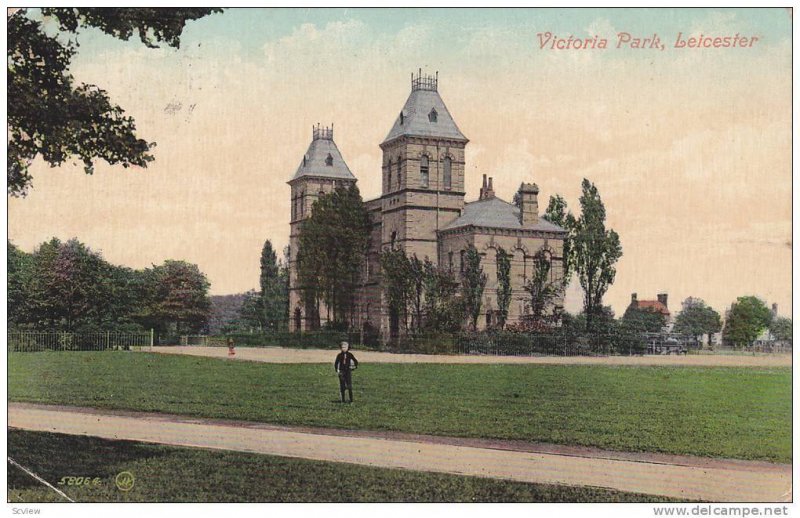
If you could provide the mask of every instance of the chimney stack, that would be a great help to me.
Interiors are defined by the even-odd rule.
[[[534,226],[538,221],[538,199],[539,187],[534,183],[522,183],[518,191],[520,202],[520,221],[523,226]]]
[[[479,195],[479,200],[483,200],[485,197],[485,192],[486,194],[488,188],[487,181],[487,175],[483,173],[483,180]]]
[[[664,293],[662,293],[657,295],[657,301],[664,305],[665,308],[669,308],[667,303],[668,299],[668,294]]]

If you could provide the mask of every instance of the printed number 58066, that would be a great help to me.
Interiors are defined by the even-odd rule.
[[[85,477],[65,476],[60,479],[58,483],[59,485],[74,486],[81,486],[98,485],[101,483],[101,479],[98,477]]]

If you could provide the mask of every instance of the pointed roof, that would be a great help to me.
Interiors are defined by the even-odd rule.
[[[333,139],[333,128],[323,128],[319,126],[313,128],[311,143],[290,183],[302,177],[318,177],[347,180],[357,180],[349,169]]]
[[[489,228],[514,229],[564,233],[564,229],[540,217],[534,226],[523,226],[520,220],[520,209],[515,205],[493,196],[465,204],[461,215],[442,229],[443,231],[470,226]]]
[[[402,136],[435,137],[469,141],[459,129],[448,110],[438,92],[438,76],[422,76],[420,70],[420,75],[415,78],[412,73],[412,90],[403,108],[397,117],[393,126],[383,142],[384,144]]]

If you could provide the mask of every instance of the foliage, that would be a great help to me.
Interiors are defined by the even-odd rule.
[[[415,255],[407,259],[407,269],[410,283],[408,292],[409,298],[409,306],[412,316],[412,323],[411,327],[414,332],[419,332],[423,325],[423,297],[425,284],[425,273],[426,275],[425,263]]]
[[[230,332],[237,328],[239,315],[247,293],[237,293],[239,294],[217,295],[210,296],[210,309],[208,327],[208,334],[215,335],[224,332]]]
[[[629,306],[624,314],[622,318],[622,323],[630,330],[639,333],[655,333],[659,332],[666,326],[667,322],[666,316],[660,312],[652,308],[641,308]]]
[[[709,306],[701,299],[693,297],[689,297],[682,303],[682,309],[676,318],[673,332],[694,336],[699,342],[699,337],[706,334],[710,336],[711,334],[718,333],[721,329],[722,325],[719,313]]]
[[[548,206],[543,216],[543,218],[550,222],[559,226],[568,232],[564,239],[562,256],[563,258],[563,285],[565,290],[568,285],[574,268],[573,244],[576,221],[572,213],[568,211],[566,200],[561,196],[557,194],[550,197]]]
[[[18,324],[26,321],[28,313],[28,294],[26,288],[30,281],[31,267],[31,263],[32,259],[31,255],[21,250],[9,240],[7,244],[7,297],[8,319],[9,324]]]
[[[764,329],[770,325],[772,318],[771,310],[761,300],[754,296],[744,296],[738,298],[727,314],[723,331],[723,340],[737,348],[750,346]]]
[[[142,320],[158,331],[178,334],[197,333],[207,325],[211,306],[208,291],[210,286],[206,277],[196,265],[184,261],[168,260],[162,264],[143,271],[145,292]]]
[[[426,258],[424,265],[425,320],[425,328],[429,331],[444,333],[455,333],[462,328],[464,311],[462,300],[459,296],[459,284],[454,277],[452,272],[447,269],[439,267]]]
[[[546,326],[556,322],[560,316],[555,310],[553,304],[563,292],[564,284],[551,279],[551,265],[544,253],[540,251],[534,257],[534,269],[530,279],[525,283],[524,288],[530,298],[528,302],[530,313],[525,320],[530,320],[534,326]],[[553,310],[549,316],[545,313],[552,308]]]
[[[407,329],[408,301],[412,290],[411,285],[410,268],[409,261],[403,250],[395,248],[396,249],[387,249],[381,252],[380,259],[383,277],[385,284],[389,311],[394,317],[403,322],[403,327]]]
[[[53,167],[58,166],[73,157],[82,160],[86,174],[92,174],[94,160],[101,159],[111,164],[145,167],[153,158],[150,152],[154,145],[136,137],[135,121],[118,106],[112,103],[105,91],[93,85],[76,83],[69,71],[70,64],[78,46],[77,42],[60,40],[47,34],[42,24],[21,12],[8,17],[8,79],[7,83],[8,133],[7,182],[9,195],[24,196],[32,183],[28,165],[38,156]],[[153,48],[158,41],[177,48],[186,22],[221,10],[188,8],[172,9],[140,8],[83,8],[44,8],[41,14],[55,20],[61,33],[75,33],[82,28],[95,27],[112,36],[126,40],[136,33],[146,46]]]
[[[286,327],[288,320],[288,268],[279,261],[270,241],[266,240],[262,249],[260,261],[260,289],[258,305],[263,315],[258,319],[264,328],[275,330]]]
[[[353,381],[357,405],[344,411],[335,402],[339,385],[331,366],[336,352],[330,351],[330,363],[285,365],[194,357],[104,351],[80,354],[55,352],[45,354],[13,353],[8,356],[8,400],[145,411],[311,427],[394,431],[448,436],[536,441],[587,446],[626,451],[642,451],[792,462],[792,373],[790,368],[726,368],[577,365],[384,364],[362,361]]]
[[[582,183],[582,194],[580,198],[581,215],[574,225],[572,248],[573,265],[584,293],[584,311],[587,317],[587,329],[591,327],[593,318],[598,315],[602,307],[602,297],[613,282],[616,273],[615,264],[622,255],[622,250],[617,233],[613,230],[606,230],[605,224],[606,212],[598,191],[594,184],[585,179]]]
[[[512,297],[512,290],[510,277],[511,261],[511,255],[504,249],[499,246],[496,252],[497,276],[497,299],[499,316],[499,320],[498,324],[501,329],[505,326]]]
[[[481,265],[481,258],[480,254],[474,246],[470,245],[466,250],[464,257],[464,269],[461,284],[461,292],[465,312],[469,319],[472,330],[477,330],[477,322],[480,314],[483,294],[487,281],[487,277]]]
[[[782,341],[792,340],[792,332],[793,326],[791,318],[783,317],[778,317],[773,320],[769,327],[770,332],[775,339]]]
[[[297,256],[299,284],[308,305],[319,305],[320,301],[324,302],[334,321],[348,323],[352,321],[356,292],[361,283],[361,277],[368,247],[371,223],[357,187],[353,185],[348,188],[340,187],[331,193],[322,195],[313,203],[311,216],[303,221]]]

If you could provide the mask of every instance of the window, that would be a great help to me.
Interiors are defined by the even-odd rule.
[[[449,190],[452,186],[452,162],[450,157],[445,157],[443,167],[443,175],[444,187]]]
[[[460,253],[460,271],[463,275],[464,272],[465,266],[465,250],[461,250]]]
[[[404,123],[404,114],[401,110],[400,114],[399,119],[401,125],[405,124]]]
[[[396,241],[397,233],[396,231],[393,231],[391,235],[391,249],[394,249]]]
[[[326,158],[325,161],[326,165],[328,166],[332,166],[333,164],[333,158],[331,154],[329,153]]]
[[[429,121],[429,122],[436,123],[437,121],[438,114],[435,109],[436,108],[432,108],[428,115]]]
[[[420,166],[421,186],[426,189],[429,185],[429,160],[427,156],[423,155],[420,160]]]
[[[452,272],[453,268],[453,253],[451,250],[448,254],[448,271]]]
[[[387,182],[387,191],[391,190],[392,180],[392,165],[393,165],[391,160],[389,160],[387,168],[388,173]]]
[[[398,180],[397,182],[398,188],[401,188],[402,180],[402,176],[400,158],[398,158],[397,165],[397,176]]]
[[[300,192],[299,201],[299,212],[301,219],[304,215],[304,192],[302,191]]]
[[[303,161],[303,167],[306,167],[307,158],[304,154]]]

